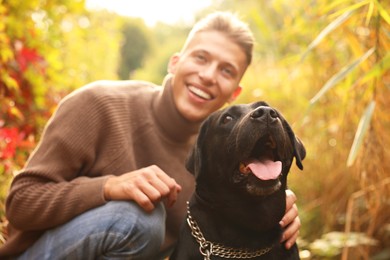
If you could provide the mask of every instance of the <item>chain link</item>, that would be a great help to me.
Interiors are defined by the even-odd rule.
[[[191,230],[192,235],[200,245],[199,249],[201,254],[204,256],[204,260],[211,260],[210,256],[213,255],[225,258],[236,259],[247,259],[256,257],[261,256],[269,252],[272,248],[272,246],[261,249],[255,251],[243,248],[237,248],[227,247],[221,244],[217,243],[210,242],[205,239],[199,227],[196,222],[192,217],[190,213],[189,206],[189,202],[187,202],[187,222]]]

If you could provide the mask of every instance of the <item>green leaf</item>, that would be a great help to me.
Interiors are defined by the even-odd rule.
[[[331,17],[333,16],[337,16],[344,13],[348,11],[352,11],[361,8],[363,6],[367,5],[372,1],[370,0],[365,0],[352,5],[348,5],[348,6],[332,14]]]
[[[338,73],[333,76],[328,80],[317,94],[310,100],[310,104],[312,105],[318,101],[325,93],[340,81],[343,79],[354,69],[366,59],[374,52],[375,48],[372,48],[369,50],[364,54],[349,65],[341,69]]]
[[[352,166],[357,156],[359,150],[363,142],[365,136],[369,127],[370,123],[375,107],[375,102],[373,99],[367,107],[359,123],[355,136],[349,155],[347,161],[347,165],[348,167]]]
[[[372,17],[374,10],[374,2],[370,1],[369,8],[367,12],[366,20],[365,24],[367,25],[365,26],[368,26]]]
[[[319,35],[311,42],[306,50],[303,54],[301,58],[301,61],[305,59],[309,52],[314,48],[331,32],[337,28],[352,15],[352,11],[348,11],[341,15],[333,21],[321,31]]]
[[[386,12],[386,11],[380,4],[377,0],[375,1],[380,14],[383,19],[390,25],[390,16],[388,12]]]
[[[0,82],[3,82],[9,90],[19,91],[19,86],[17,81],[5,72],[0,72]]]
[[[373,79],[374,78],[378,78],[378,79],[384,75],[390,68],[390,52],[386,54],[386,55],[383,59],[372,67],[370,71],[368,71],[361,81],[361,84],[363,84]]]

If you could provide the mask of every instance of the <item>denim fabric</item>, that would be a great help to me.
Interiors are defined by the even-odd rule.
[[[93,209],[77,217],[63,225],[48,231],[31,247],[17,259],[24,260],[43,260],[68,259],[75,260],[80,259],[84,260],[93,259],[162,259],[158,255],[165,236],[165,223],[166,213],[163,205],[160,203],[152,213],[147,213],[133,202],[125,202],[111,201],[103,206]]]

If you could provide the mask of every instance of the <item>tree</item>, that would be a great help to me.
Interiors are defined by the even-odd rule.
[[[116,70],[119,45],[119,34],[116,29],[118,16],[104,12],[89,13],[84,8],[84,0],[40,1],[29,0],[23,1],[0,1],[0,133],[0,222],[3,218],[5,198],[13,176],[25,163],[32,150],[37,144],[44,126],[56,107],[61,98],[75,88],[97,79],[116,79]]]
[[[122,26],[122,37],[123,35],[122,45],[120,51],[120,61],[118,69],[118,74],[120,79],[129,79],[134,71],[142,66],[145,57],[150,49],[150,39],[149,32],[142,19],[126,19]]]
[[[36,141],[35,137],[41,129],[48,116],[48,112],[54,105],[56,97],[52,95],[52,86],[56,84],[56,77],[60,72],[60,67],[54,65],[59,58],[60,53],[56,45],[61,36],[61,20],[65,17],[67,12],[77,13],[83,10],[84,1],[63,1],[59,3],[52,1],[28,1],[0,1],[0,44],[1,48],[0,61],[0,101],[1,105],[0,134],[0,175],[3,180],[9,180],[13,172],[17,170],[21,161],[25,160]],[[1,202],[4,197],[4,190],[0,195]],[[4,207],[0,203],[0,214]]]
[[[177,24],[173,26],[162,23],[158,23],[152,28],[151,32],[153,36],[150,42],[150,49],[146,56],[145,55],[143,66],[134,71],[132,78],[146,80],[154,83],[160,85],[167,74],[168,64],[169,60],[173,54],[179,52],[184,43],[186,37],[191,27],[181,24]]]

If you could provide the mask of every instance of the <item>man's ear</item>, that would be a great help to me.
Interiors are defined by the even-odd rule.
[[[174,53],[176,54],[172,55],[169,61],[168,66],[168,73],[173,74],[175,74],[176,70],[176,66],[178,62],[180,59],[180,54],[178,53]]]
[[[242,87],[239,85],[232,94],[228,101],[230,103],[236,100],[236,99],[240,94],[242,90]]]

